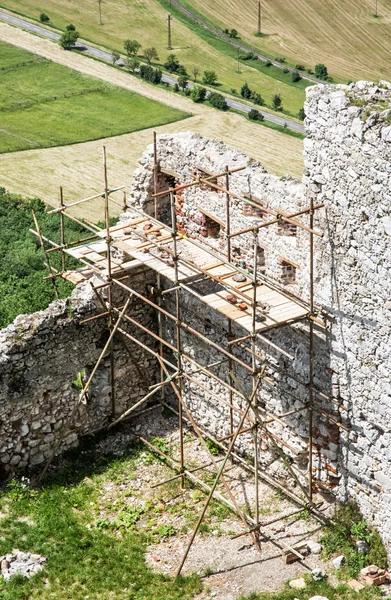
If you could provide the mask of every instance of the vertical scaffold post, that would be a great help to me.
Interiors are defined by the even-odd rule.
[[[253,233],[253,279],[252,284],[253,288],[252,309],[252,325],[251,342],[252,364],[253,392],[256,388],[257,383],[256,378],[256,346],[255,342],[256,338],[256,319],[257,297],[257,263],[258,241],[258,232],[257,228],[254,228]],[[257,418],[258,412],[257,408],[258,404],[256,394],[254,394],[253,405],[254,403],[254,428],[253,432],[254,444],[254,459],[255,481],[255,508],[256,526],[259,525],[259,458],[259,440],[258,431],[259,423]]]
[[[153,172],[154,180],[153,178],[154,196],[154,215],[155,219],[158,219],[158,199],[156,196],[158,189],[158,165],[157,142],[156,132],[153,132],[153,141],[154,163]],[[157,315],[158,323],[159,349],[159,354],[162,359],[163,356],[163,341],[162,343],[163,329],[162,314],[159,310]],[[160,273],[157,273],[157,303],[160,308],[161,306],[161,277]],[[160,399],[163,403],[165,399],[165,386],[160,387]],[[160,382],[163,382],[164,378],[164,373],[160,362]]]
[[[229,182],[229,168],[226,164],[225,171],[225,187],[227,191],[225,195],[226,197],[226,224],[227,246],[227,258],[230,263],[232,258],[231,251],[231,240],[230,235],[231,231],[230,222],[230,205]],[[231,389],[229,390],[230,418],[230,434],[233,435],[233,393]],[[231,374],[233,369],[233,363],[232,359],[228,359],[229,380],[230,386],[233,387],[233,382]],[[228,341],[232,341],[232,322],[230,318],[228,318]],[[233,348],[231,344],[228,345],[228,350],[231,355],[233,352]]]
[[[176,337],[178,384],[180,399],[182,399],[183,378],[181,377],[183,369],[182,367],[181,344],[181,325],[180,294],[179,281],[178,262],[177,231],[175,205],[175,195],[170,191],[171,216],[172,226],[174,272],[174,278],[176,306]],[[182,475],[181,482],[182,490],[184,486],[184,447],[183,424],[183,410],[182,403],[180,400],[178,403],[179,424],[180,442],[180,470]]]
[[[60,185],[60,206],[62,210],[60,212],[60,241],[62,248],[61,254],[62,256],[62,265],[61,269],[63,273],[66,271],[66,255],[64,251],[65,241],[65,235],[64,208],[63,189]]]
[[[154,198],[154,218],[157,219],[158,217],[158,198],[156,197],[158,186],[158,170],[157,147],[157,138],[155,130],[153,133],[153,144],[154,160],[153,173],[154,193],[155,197]]]
[[[111,255],[110,219],[109,208],[109,194],[107,168],[107,161],[106,148],[104,145],[103,150],[104,183],[105,196],[104,197],[105,203],[104,214],[104,218],[106,233],[107,274],[107,281],[109,282],[108,291],[109,329],[111,333],[114,325],[113,320],[113,300],[112,295],[113,291],[112,282]],[[114,338],[112,338],[110,345],[110,376],[111,398],[111,411],[112,417],[114,420],[116,412],[115,391],[115,375],[114,352]]]
[[[313,367],[314,353],[314,328],[313,321],[311,318],[309,321],[309,412],[309,442],[308,446],[309,456],[309,473],[308,484],[309,486],[308,493],[310,501],[312,501],[313,485],[313,380],[314,371]],[[314,305],[314,237],[312,232],[314,223],[314,209],[313,198],[311,194],[310,201],[310,210],[309,214],[310,228],[310,283],[310,316],[313,317]]]

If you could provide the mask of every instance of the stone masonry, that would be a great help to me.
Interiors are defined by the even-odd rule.
[[[257,209],[231,197],[231,232],[270,220],[266,208],[294,213],[308,206],[310,198],[325,207],[316,212],[315,227],[324,234],[315,244],[315,304],[326,312],[326,328],[315,324],[315,394],[313,476],[319,491],[332,490],[340,499],[355,498],[366,516],[377,525],[390,549],[391,537],[391,467],[389,414],[391,410],[390,367],[391,273],[391,84],[359,82],[348,86],[319,85],[307,89],[303,181],[273,176],[251,158],[218,142],[189,133],[158,137],[158,155],[161,168],[157,186],[162,189],[237,167],[246,167],[230,176],[230,189],[240,196],[255,200],[262,205]],[[0,334],[0,394],[1,428],[0,459],[5,470],[42,462],[50,451],[79,393],[72,384],[78,371],[91,369],[104,339],[104,324],[101,320],[79,327],[79,321],[97,310],[87,284],[76,289],[69,303],[58,301],[39,314],[20,317]],[[308,401],[308,323],[301,322],[269,333],[257,341],[258,365],[267,358],[269,382],[264,381],[257,397],[261,408],[277,415],[302,406]],[[258,230],[256,265],[265,278],[298,297],[309,299],[309,234],[279,218],[278,224]],[[181,191],[176,197],[176,214],[179,231],[222,252],[226,252],[226,195],[204,184]],[[183,385],[184,398],[200,425],[217,437],[229,434],[229,409],[216,398],[227,399],[227,390],[206,376],[199,375],[203,389],[189,382]],[[273,422],[270,428],[302,481],[308,472],[308,418],[305,409],[286,420],[287,428]],[[91,398],[79,413],[75,427],[62,448],[75,444],[79,435],[100,426],[110,415],[108,364],[104,363],[91,392]],[[224,347],[228,341],[227,320],[182,290],[183,315],[187,322]],[[134,175],[130,204],[153,214],[153,148],[148,146]],[[121,378],[117,393],[119,411],[144,395],[143,378],[119,345],[115,347]],[[209,345],[184,333],[183,346],[187,353],[206,366],[221,358]],[[251,233],[234,239],[232,247],[233,260],[250,271],[253,262],[254,242]],[[261,436],[259,452],[261,465],[282,480],[286,475],[269,440]],[[158,376],[158,366],[141,351],[131,348],[145,372],[154,381]],[[156,326],[154,314],[136,303],[130,311],[149,326]],[[163,196],[159,203],[159,219],[170,223],[169,197]],[[237,450],[246,456],[254,452],[250,434],[244,434]],[[175,344],[175,329],[171,321],[162,321],[166,340]],[[249,373],[239,368],[236,372],[247,392],[252,383]],[[173,297],[165,294],[163,308],[174,313]],[[245,349],[239,347],[236,355],[249,365],[251,357]],[[226,365],[217,365],[214,372],[222,378],[227,378]],[[234,326],[234,337],[246,333]],[[140,290],[145,284],[145,275],[140,275]]]

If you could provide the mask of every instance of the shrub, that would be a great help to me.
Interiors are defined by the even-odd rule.
[[[240,59],[245,61],[250,60],[255,61],[253,60],[258,60],[258,57],[252,52],[250,51],[245,54],[240,56]]]
[[[265,63],[265,66],[268,67],[272,66],[272,62],[269,60],[268,59]]]
[[[200,103],[204,101],[206,97],[206,89],[200,86],[194,86],[194,87],[191,91],[190,96],[193,101],[197,103]]]
[[[212,106],[218,109],[223,110],[227,110],[228,106],[224,97],[220,94],[216,92],[211,92],[208,97],[208,100]]]
[[[264,119],[264,115],[255,109],[251,109],[248,115],[249,120],[256,121],[263,121]]]
[[[134,59],[127,59],[125,65],[126,67],[129,71],[134,72],[140,67],[140,63],[138,60]]]
[[[120,58],[120,56],[118,52],[116,51],[112,51],[111,58],[113,65],[115,65]]]
[[[149,65],[140,65],[140,72],[141,78],[154,84],[159,84],[161,81],[162,77],[162,73],[160,69],[155,69]]]
[[[281,63],[285,63],[286,61],[285,57],[276,57],[275,60]]]
[[[305,114],[304,107],[299,110],[298,117],[300,120],[304,120],[305,116]]]
[[[79,36],[78,32],[70,30],[72,31],[66,30],[62,35],[59,40],[59,43],[61,47],[65,50],[71,50],[75,45]]]
[[[298,71],[296,70],[295,69],[292,73],[291,78],[292,78],[292,82],[297,82],[301,80],[301,77]]]
[[[305,70],[305,66],[301,64],[296,64],[295,67],[295,69],[299,71],[303,71]]]
[[[203,74],[203,76],[202,80],[204,84],[211,85],[216,85],[217,83],[217,75],[215,71],[211,70],[205,70]]]
[[[66,26],[66,30],[71,31],[76,31],[76,27],[72,24],[70,24]]]
[[[129,39],[124,42],[124,48],[128,56],[135,55],[136,55],[141,47],[141,44],[136,40],[131,40]]]
[[[283,70],[283,73],[286,74],[290,72],[288,68],[285,67]]]
[[[175,54],[169,54],[166,61],[164,64],[164,68],[170,72],[171,73],[176,73],[181,65],[180,64]]]
[[[253,92],[251,90],[246,81],[241,88],[240,93],[240,94],[242,97],[247,99],[251,98]]]
[[[159,59],[157,51],[155,47],[149,47],[151,48],[146,48],[144,51],[144,55],[148,63],[149,65],[153,59],[158,61]]]
[[[178,79],[178,85],[184,92],[187,87],[188,83],[188,77],[184,75],[181,75]]]
[[[238,33],[236,29],[231,29],[229,33],[229,37],[232,38],[236,38],[238,35]]]
[[[49,22],[50,20],[49,16],[45,13],[41,13],[39,18],[40,22],[45,23]]]
[[[174,92],[179,92],[180,89],[178,84],[176,82],[173,89],[174,89]]]
[[[252,96],[252,100],[256,105],[263,106],[265,103],[263,98],[259,93],[253,92]]]
[[[323,80],[327,80],[329,78],[328,73],[327,67],[324,64],[320,63],[315,66],[315,76],[319,79]]]
[[[275,110],[281,110],[282,106],[282,100],[280,94],[274,94],[272,98],[272,105]]]

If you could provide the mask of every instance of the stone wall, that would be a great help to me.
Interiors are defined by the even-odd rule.
[[[306,107],[305,174],[303,182],[308,193],[314,194],[317,202],[325,202],[326,208],[321,225],[326,235],[317,250],[317,300],[334,315],[330,340],[330,366],[338,382],[343,419],[352,426],[349,433],[343,432],[338,460],[343,475],[338,493],[342,499],[355,498],[366,516],[373,519],[390,547],[391,537],[391,455],[390,451],[391,369],[391,85],[385,82],[378,84],[359,82],[348,86],[316,86],[308,89]]]
[[[0,475],[4,477],[9,470],[42,463],[47,459],[58,440],[78,398],[80,391],[75,384],[78,373],[82,373],[82,380],[86,381],[103,348],[108,336],[105,320],[101,319],[82,324],[82,320],[101,312],[98,307],[90,283],[86,282],[77,286],[69,300],[60,300],[51,304],[48,309],[29,315],[21,315],[8,327],[0,331]],[[150,358],[130,341],[126,341],[132,360],[118,339],[115,344],[116,398],[116,412],[120,413],[146,393],[146,389],[155,376],[155,369]],[[62,444],[61,451],[77,444],[78,435],[98,429],[112,413],[109,359],[105,357],[87,394],[85,403],[81,404],[70,429]],[[131,304],[132,315],[153,327],[151,312],[137,301]],[[132,277],[132,284],[144,291],[147,276],[143,273]],[[118,293],[115,300],[120,304],[123,299]]]

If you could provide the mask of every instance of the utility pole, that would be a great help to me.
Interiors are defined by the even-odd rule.
[[[102,0],[97,0],[99,9],[99,24],[102,25],[102,17],[101,6]]]
[[[375,17],[378,17],[378,0],[375,0]]]
[[[261,1],[259,1],[258,4],[258,35],[261,35]]]
[[[171,22],[172,18],[170,14],[169,14],[167,18],[168,26],[168,44],[167,49],[170,50],[172,49],[171,40]]]

